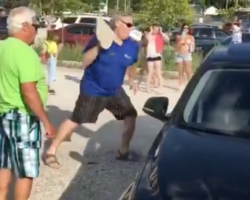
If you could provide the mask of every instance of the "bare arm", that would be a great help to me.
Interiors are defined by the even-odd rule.
[[[129,67],[128,68],[127,72],[130,79],[135,80],[137,73],[137,68],[138,62],[134,64]]]
[[[168,43],[169,41],[170,40],[168,35],[162,32],[161,33],[161,34],[163,38],[164,42]]]
[[[21,83],[21,85],[20,87],[22,96],[25,103],[32,112],[33,113],[39,118],[44,125],[49,124],[49,121],[43,105],[42,103],[39,95],[36,88],[36,82],[27,82],[25,83]]]
[[[135,79],[137,75],[137,68],[140,63],[140,60],[141,56],[140,55],[140,51],[139,51],[138,55],[137,59],[138,58],[136,63],[135,63],[129,67],[128,66],[127,73],[130,79],[135,80]]]
[[[85,48],[83,49],[82,64],[83,69],[86,69],[96,58],[100,50],[99,42],[96,36],[97,35],[94,35],[87,44]]]

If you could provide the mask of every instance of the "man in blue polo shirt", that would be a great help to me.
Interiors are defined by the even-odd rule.
[[[122,16],[116,16],[111,20],[110,25],[112,29],[103,21],[99,19],[97,25],[96,36],[94,36],[83,51],[83,67],[85,70],[80,86],[80,93],[76,102],[74,110],[70,119],[66,120],[60,127],[58,132],[51,145],[44,156],[44,163],[51,167],[56,168],[60,166],[55,156],[57,150],[62,141],[69,137],[72,133],[80,124],[87,123],[95,123],[100,113],[105,109],[109,110],[117,120],[124,120],[124,127],[121,145],[117,153],[116,159],[127,160],[129,156],[129,145],[134,132],[137,113],[128,96],[122,87],[126,70],[137,62],[139,50],[139,44],[130,38],[129,34],[133,26],[132,16],[126,15]],[[130,76],[135,75],[135,73],[130,73]],[[129,72],[136,72],[134,69]]]

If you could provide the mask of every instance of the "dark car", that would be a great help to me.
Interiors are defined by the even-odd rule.
[[[203,54],[204,58],[208,52],[217,45],[220,46],[227,46],[231,44],[232,42],[232,35],[230,35],[223,40],[217,44],[215,44],[211,42],[210,44],[208,43],[202,47]],[[250,43],[250,33],[243,33],[242,36],[242,43]]]
[[[78,23],[80,24],[72,24],[62,28],[54,30],[49,30],[49,32],[51,32],[57,35],[58,35],[60,41],[66,44],[73,45],[80,44],[78,45],[84,46],[90,39],[94,33],[96,29],[96,25],[92,24],[84,24]]]
[[[7,24],[7,16],[0,16],[0,40],[6,39],[8,37]]]
[[[171,114],[166,114],[169,101],[167,97],[152,97],[147,100],[143,109],[147,114],[163,122],[164,125],[149,151],[147,161],[141,172],[136,179],[124,193],[120,200],[172,200],[176,199],[185,200],[246,200],[250,199],[250,192],[249,188],[250,184],[250,113],[250,94],[249,90],[250,86],[250,44],[237,44],[226,47],[219,47],[213,50],[206,58],[198,69],[184,91]],[[131,198],[125,198],[130,195]]]
[[[202,27],[214,28],[218,28],[218,26],[216,25],[211,24],[199,23],[195,23],[191,25],[191,28]]]
[[[218,28],[208,27],[197,26],[197,27],[192,28],[192,35],[194,36],[195,40],[196,47],[196,51],[200,51],[204,45],[213,43],[214,44],[218,43],[219,42],[228,36],[229,34],[222,30]],[[179,34],[179,31],[173,31],[171,37],[171,42],[173,43],[175,40],[177,34]]]

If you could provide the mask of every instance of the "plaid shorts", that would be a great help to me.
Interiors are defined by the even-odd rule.
[[[137,112],[132,103],[129,97],[126,93],[122,87],[114,96],[102,97],[104,96],[91,96],[84,94],[80,94],[75,104],[75,107],[73,112],[71,118],[72,121],[79,124],[86,123],[95,123],[97,120],[100,113],[105,109],[106,109],[112,113],[114,117],[118,120],[123,120],[127,117],[137,117]]]
[[[16,176],[20,178],[36,178],[39,173],[39,167],[40,163],[39,158],[39,150],[41,146],[41,134],[40,123],[37,117],[27,114],[20,113],[17,109],[13,109],[6,113],[1,113],[0,116],[0,168],[10,169],[14,171]]]

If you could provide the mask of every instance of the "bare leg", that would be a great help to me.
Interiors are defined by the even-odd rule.
[[[6,169],[0,169],[0,200],[7,200],[8,193],[9,187],[9,186],[11,182],[12,175],[10,170]]]
[[[189,82],[192,76],[192,61],[186,61],[182,64],[185,65],[183,67],[187,77],[187,79]]]
[[[182,60],[181,62],[177,62],[178,73],[178,77],[179,85],[180,86],[183,84],[184,78],[183,64]]]
[[[151,62],[147,62],[148,71],[147,78],[147,82],[146,86],[147,88],[147,92],[150,92],[150,87],[152,78],[154,74],[154,62],[150,61]]]
[[[124,129],[123,131],[121,144],[120,151],[121,153],[125,153],[129,151],[129,148],[130,142],[133,136],[136,124],[136,117],[126,117],[124,120]]]
[[[29,178],[20,178],[16,180],[15,188],[14,197],[15,200],[28,200],[30,196],[31,191],[33,183],[33,179]]]
[[[69,119],[65,121],[59,126],[58,132],[53,140],[51,145],[46,152],[47,154],[51,155],[55,155],[57,150],[60,145],[66,138],[70,138],[70,137],[75,129],[79,126],[78,124],[74,122]]]
[[[158,85],[157,86],[161,88],[163,85],[162,70],[162,61],[155,61],[155,75],[158,81]]]

